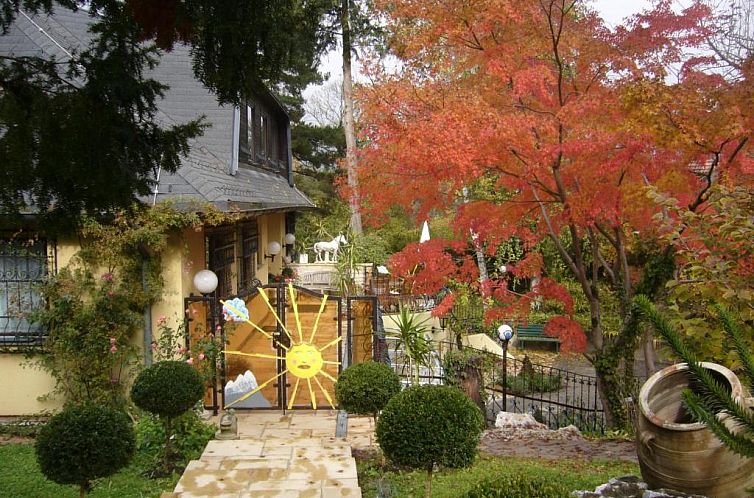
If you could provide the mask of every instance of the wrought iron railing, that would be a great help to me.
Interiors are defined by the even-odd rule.
[[[533,364],[526,358],[508,358],[504,370],[502,358],[484,351],[464,347],[490,359],[485,363],[489,366],[482,369],[481,374],[486,396],[486,419],[489,424],[494,423],[498,413],[503,410],[518,413],[530,413],[536,419],[552,429],[573,425],[583,432],[603,434],[605,430],[605,420],[601,401],[598,394],[596,377],[566,370],[552,366]],[[437,361],[420,369],[419,384],[438,384],[448,382],[443,368],[445,354],[456,347],[450,343],[438,343],[433,357]],[[412,382],[412,363],[406,359],[399,345],[388,345],[388,360],[406,386]]]

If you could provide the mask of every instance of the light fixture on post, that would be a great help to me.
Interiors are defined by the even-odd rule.
[[[281,246],[279,242],[275,241],[270,241],[267,247],[267,253],[263,256],[267,259],[274,261],[275,256],[279,254],[281,250]]]
[[[513,338],[513,330],[510,325],[506,324],[498,326],[497,333],[502,343],[503,353],[503,373],[502,386],[504,387],[503,398],[503,403],[502,410],[507,412],[507,350],[509,341]]]
[[[213,333],[217,333],[216,328],[222,328],[218,323],[217,306],[217,297],[215,293],[219,283],[217,275],[212,271],[208,269],[203,269],[195,274],[193,280],[194,287],[202,294],[202,298],[189,296],[185,301],[185,305],[187,313],[191,302],[206,302],[209,308],[208,319],[209,330]],[[212,363],[212,389],[213,411],[214,415],[217,415],[219,410],[218,396],[219,386],[224,385],[224,379],[220,379],[218,384],[218,375],[217,362]],[[185,339],[186,343],[186,348],[189,349],[190,341],[189,326],[187,326]],[[190,322],[193,318],[190,315],[186,317]],[[224,345],[224,336],[221,341]]]
[[[201,294],[205,296],[214,292],[218,285],[218,277],[212,270],[205,269],[196,273],[193,279],[194,286]]]

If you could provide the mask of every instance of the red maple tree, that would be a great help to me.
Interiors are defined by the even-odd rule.
[[[396,204],[423,220],[432,212],[453,212],[456,242],[440,241],[408,247],[393,260],[395,270],[415,271],[414,280],[427,292],[441,288],[448,277],[473,283],[479,278],[468,244],[470,232],[490,254],[501,242],[515,236],[523,243],[527,256],[510,269],[512,274],[537,277],[543,268],[535,246],[547,237],[588,303],[591,326],[584,330],[567,313],[547,325],[545,331],[564,338],[564,348],[584,350],[594,365],[609,426],[622,424],[618,362],[630,341],[625,334],[610,338],[604,334],[601,280],[621,296],[621,316],[628,317],[636,272],[627,261],[636,238],[653,238],[656,229],[651,220],[658,211],[645,192],[648,186],[670,193],[691,210],[702,206],[714,181],[739,181],[752,170],[748,144],[751,117],[742,99],[752,98],[745,80],[729,81],[702,70],[710,60],[698,55],[708,33],[704,27],[711,13],[701,2],[677,13],[664,0],[611,31],[585,2],[574,0],[538,0],[533,2],[465,0],[386,0],[376,2],[389,22],[393,54],[400,59],[400,71],[386,72],[376,63],[368,67],[372,83],[361,89],[363,148],[359,180],[366,220],[379,221]],[[557,283],[542,280],[523,296],[510,292],[505,282],[485,281],[479,289],[498,305],[488,315],[501,317],[526,312],[537,295],[568,300]],[[465,199],[462,192],[483,178],[493,178],[492,188],[502,195],[491,199]]]

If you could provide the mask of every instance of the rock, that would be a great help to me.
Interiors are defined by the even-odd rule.
[[[507,412],[499,412],[496,417],[495,426],[497,428],[529,429],[546,429],[547,427],[543,424],[536,421],[532,415],[528,414],[522,414]]]
[[[556,431],[562,436],[569,437],[580,437],[581,433],[579,429],[574,425],[568,425],[570,426],[562,427]]]
[[[575,491],[570,494],[576,498],[706,498],[699,495],[690,495],[675,491],[663,489],[653,490],[648,490],[648,485],[639,478],[635,476],[626,476],[612,479],[607,483],[599,486],[593,491]]]

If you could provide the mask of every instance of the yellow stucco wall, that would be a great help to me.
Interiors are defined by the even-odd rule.
[[[184,318],[184,298],[197,291],[193,288],[193,278],[196,272],[206,267],[205,256],[205,234],[203,230],[191,230],[171,235],[167,248],[162,258],[164,287],[163,298],[153,305],[151,311],[152,330],[155,339],[158,332],[158,321],[164,315],[170,326],[177,327]],[[37,369],[25,367],[29,362],[22,354],[0,354],[0,416],[21,416],[53,411],[62,406],[62,400],[42,401],[38,398],[52,391],[55,382],[47,374]],[[271,262],[263,257],[269,241],[275,240],[283,244],[285,228],[283,213],[259,217],[260,264],[257,269],[257,277],[266,283],[268,273],[278,274],[282,267],[282,252]],[[58,239],[56,246],[56,267],[60,269],[68,265],[79,248],[78,239]],[[134,344],[144,345],[144,331],[139,329],[134,338]]]

